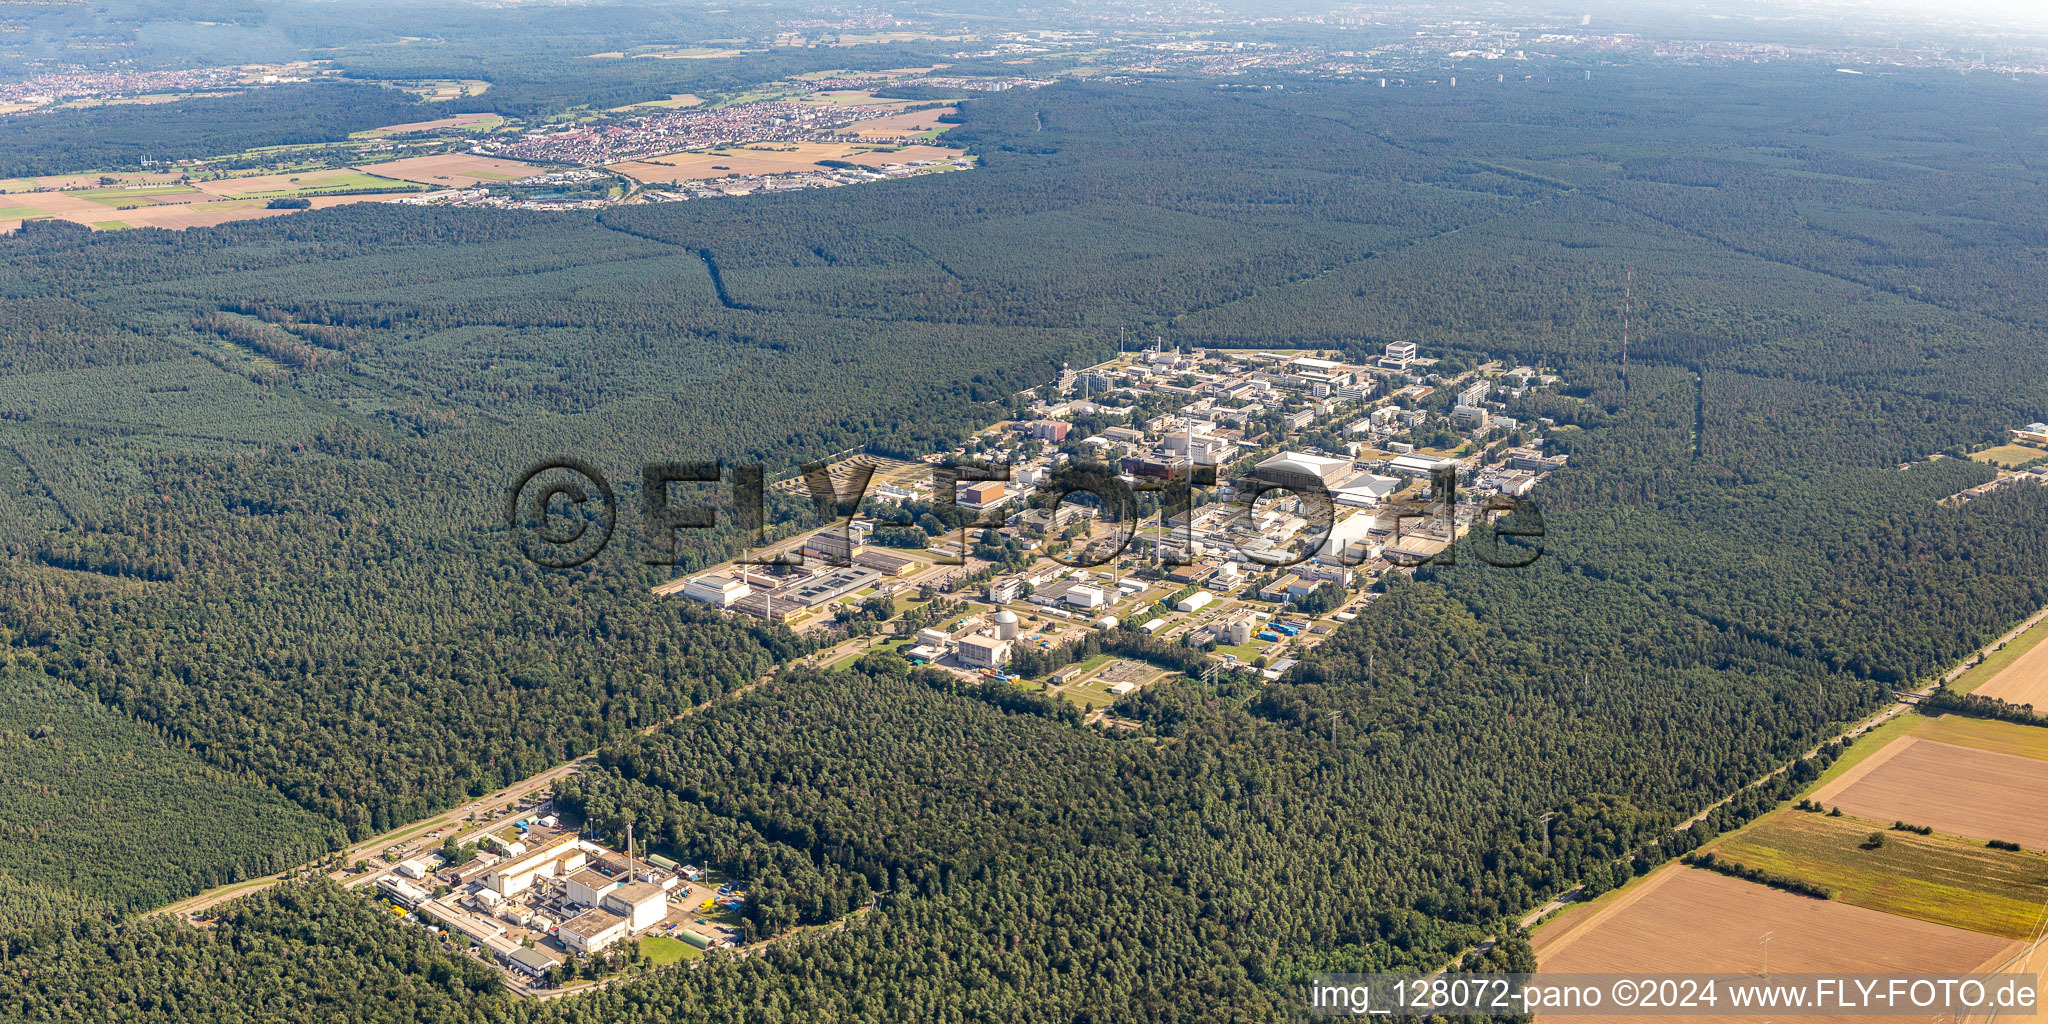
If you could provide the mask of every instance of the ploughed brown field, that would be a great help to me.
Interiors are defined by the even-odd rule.
[[[2048,638],[2040,641],[1992,678],[1974,690],[1977,695],[1994,698],[2018,705],[2032,705],[2038,713],[2048,713]],[[2048,624],[2044,624],[2036,629],[2048,628]]]
[[[1769,968],[1772,973],[1970,972],[2000,962],[2022,949],[2023,943],[1786,892],[1673,863],[1628,886],[1609,903],[1539,929],[1533,940],[1541,973],[1755,973],[1763,969],[1761,935],[1770,932]],[[1615,1022],[1627,1017],[1543,1013],[1539,1024]],[[1687,1016],[1688,1021],[1756,1022],[1763,1017],[1733,1015]],[[1813,1016],[1796,1017],[1801,1022],[1868,1021],[1867,1017]]]
[[[1848,814],[1885,821],[1901,821],[1975,839],[2011,841],[2036,850],[2048,847],[2048,761],[1906,736],[1895,741],[1837,781],[1816,791],[1815,798]]]

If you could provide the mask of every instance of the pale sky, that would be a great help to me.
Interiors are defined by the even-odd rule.
[[[1986,27],[2032,29],[2048,28],[2048,0],[1881,0],[1881,6],[1928,17],[1933,20],[1968,20],[1983,23]]]

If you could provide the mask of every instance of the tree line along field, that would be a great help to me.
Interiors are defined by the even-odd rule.
[[[1912,970],[1990,970],[2005,964],[2040,936],[2042,903],[2048,902],[2048,858],[2032,840],[2019,850],[1987,844],[1987,832],[2030,835],[2039,814],[2027,804],[2032,789],[2006,786],[1999,771],[2048,759],[2048,730],[1979,718],[1909,716],[1864,735],[1857,745],[1873,747],[1843,760],[1809,788],[1798,805],[1781,807],[1706,847],[1720,863],[1815,888],[1824,896],[1673,865],[1594,903],[1565,911],[1536,930],[1533,947],[1544,971],[1661,969],[1706,958],[1729,970],[1744,970],[1743,959],[1760,956],[1759,936],[1770,930],[1773,970],[1883,970],[1910,954]]]
[[[1887,747],[1816,794],[1815,798],[1863,817],[1906,821],[1981,840],[2013,841],[2037,849],[2048,845],[2048,828],[2043,828],[2044,790],[2048,790],[2048,760],[1963,746],[1910,735],[1891,742]]]
[[[1835,901],[1818,900],[1675,864],[1666,866],[1584,915],[1540,931],[1535,945],[1538,962],[1545,973],[1589,973],[1682,972],[1756,974],[1764,969],[1761,936],[1770,933],[1769,968],[1770,973],[1961,973],[1984,970],[2002,960],[2021,944],[1981,933],[1894,916]],[[1594,1021],[1599,1015],[1543,1013],[1543,1022]],[[1703,1014],[1700,1019],[1731,1022],[1754,1019],[1748,1016]],[[1814,1020],[1849,1021],[1852,1015],[1813,1015]]]
[[[1828,130],[1796,133],[1707,88],[1718,121],[1664,116],[1717,81],[1708,71],[1442,95],[1328,85],[1252,94],[1197,84],[1069,85],[970,100],[953,132],[981,161],[976,174],[736,201],[552,215],[360,206],[139,240],[37,225],[0,241],[6,276],[0,405],[0,620],[19,659],[202,764],[358,838],[596,749],[601,764],[563,795],[595,822],[642,822],[656,845],[756,881],[763,936],[826,921],[880,892],[876,911],[745,960],[659,974],[585,997],[515,1007],[469,989],[465,965],[311,885],[251,899],[228,931],[117,933],[23,882],[20,913],[75,940],[15,945],[39,980],[0,971],[0,1008],[23,1016],[139,982],[154,955],[181,947],[210,965],[294,942],[314,954],[265,972],[196,972],[135,1019],[188,1020],[201,1000],[250,1015],[281,987],[327,995],[326,1019],[705,1019],[718,1009],[803,1005],[853,1021],[968,1012],[1006,1020],[1291,1019],[1299,978],[1318,969],[1431,968],[1576,881],[1620,881],[1628,853],[2048,603],[2039,489],[2010,489],[1954,510],[1935,503],[1993,472],[1961,458],[1894,469],[2038,417],[2045,360],[2009,299],[2040,287],[2012,234],[1920,237],[1910,281],[1863,241],[1960,199],[2022,223],[2043,201],[2001,155],[2048,136],[1988,134],[2042,115],[2010,82],[1846,83],[1786,66],[1745,75]],[[852,447],[917,458],[1007,413],[1014,393],[1108,352],[1118,325],[1189,343],[1371,351],[1389,339],[1558,367],[1569,391],[1512,410],[1569,424],[1571,467],[1543,487],[1546,556],[1527,571],[1436,567],[1398,585],[1286,680],[1253,692],[1156,682],[1117,707],[1143,728],[1127,739],[1076,728],[1062,707],[959,693],[882,661],[787,678],[637,739],[632,733],[754,681],[811,642],[652,599],[633,478],[648,459],[720,457],[782,468]],[[569,573],[537,570],[495,525],[505,485],[533,460],[565,453],[604,468],[629,514],[611,551]],[[1620,264],[1636,267],[1637,339],[1626,380],[1617,369]],[[1819,167],[1885,182],[1896,208],[1879,212]],[[741,540],[727,531],[684,551],[692,565],[724,558]],[[140,863],[166,900],[201,881]],[[1492,963],[1527,961],[1512,937]],[[1999,299],[1969,282],[1999,274]]]
[[[2013,654],[1995,667],[1989,662],[1975,670],[1977,683],[1967,692],[2017,705],[2048,709],[2048,649],[2041,642],[2048,632],[2037,627],[2010,645]]]

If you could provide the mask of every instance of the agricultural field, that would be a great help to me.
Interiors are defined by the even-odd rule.
[[[863,138],[877,141],[904,140],[934,135],[952,126],[937,120],[942,115],[957,113],[957,108],[946,107],[904,112],[860,122],[850,126],[847,130]]]
[[[183,176],[183,172],[153,172],[149,173],[93,173],[0,179],[0,193],[27,192],[39,189],[54,190],[71,190],[115,187],[131,185],[164,185],[177,183]]]
[[[1911,733],[1923,739],[1997,753],[2048,761],[2048,730],[1992,720],[1952,715],[1922,721]]]
[[[1537,929],[1532,941],[1540,969],[1546,973],[1666,972],[1681,968],[1689,972],[1754,972],[1763,968],[1761,936],[1770,933],[1769,966],[1773,972],[1965,972],[2013,954],[2022,944],[2004,938],[1892,915],[1839,901],[1813,899],[1679,864],[1668,864],[1584,913],[1559,918]],[[1573,1015],[1544,1015],[1545,1024],[1581,1019]],[[1704,1016],[1690,1020],[1751,1020],[1756,1018]],[[1805,1021],[1836,1020],[1832,1017],[1806,1016]],[[1619,1019],[1585,1016],[1588,1021]]]
[[[2036,626],[1998,654],[2009,657],[1990,675],[1968,692],[2018,705],[2030,705],[2048,711],[2048,645],[2041,642],[2048,634],[2048,628]]]
[[[39,193],[20,197],[21,204],[0,208],[0,233],[12,232],[26,220],[61,219],[101,229],[138,228],[148,227],[174,229],[210,226],[233,221],[279,216],[298,211],[266,208],[267,197],[215,200],[200,202],[172,202],[119,209],[68,193]],[[312,210],[353,203],[389,200],[392,192],[333,196],[309,195]]]
[[[682,109],[698,106],[704,103],[704,98],[688,93],[677,93],[664,100],[655,100],[609,108],[609,112],[622,112],[645,108]]]
[[[1715,854],[1736,863],[1832,888],[1840,903],[2013,939],[2028,937],[2035,929],[2048,898],[2048,857],[2035,852],[2011,852],[1987,848],[1982,842],[1939,834],[1927,836],[1890,828],[1892,822],[1783,809],[1711,847]],[[1882,845],[1871,847],[1867,838],[1875,831],[1884,837]]]
[[[863,89],[841,89],[819,91],[800,97],[798,102],[826,106],[873,106],[900,107],[909,105],[912,101],[908,100],[877,97],[873,92]]]
[[[850,143],[789,142],[760,144],[699,153],[687,152],[616,164],[606,168],[645,182],[673,182],[714,179],[732,175],[757,175],[819,170],[819,160],[840,160],[870,167],[907,163],[918,160],[944,160],[963,155],[957,150],[928,146],[907,146],[888,152],[879,152]]]
[[[2048,637],[2048,622],[2036,626],[1971,667],[1949,684],[1948,689],[1959,694],[1970,694],[1998,675]]]
[[[397,135],[450,130],[465,131],[488,131],[502,124],[505,118],[491,113],[460,113],[446,118],[389,125],[357,134],[352,137],[377,138]]]
[[[407,158],[356,168],[364,173],[446,188],[460,188],[483,183],[513,180],[538,173],[541,169],[532,165],[516,161],[464,153]]]
[[[2035,849],[2048,846],[2048,761],[1947,743],[1911,735],[1898,739],[1814,793],[1814,799],[1849,814],[1888,822],[1898,820],[1980,840],[2008,840]]]
[[[306,171],[221,179],[194,183],[195,188],[210,195],[226,198],[270,198],[311,195],[339,190],[376,189],[382,188],[394,191],[414,191],[407,182],[350,169],[343,168]]]

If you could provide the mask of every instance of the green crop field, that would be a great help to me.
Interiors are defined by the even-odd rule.
[[[1911,732],[1919,738],[2018,756],[2048,760],[2048,729],[1999,721],[1951,715],[1924,721]]]
[[[1713,847],[1715,853],[1738,863],[1816,883],[1837,890],[1837,900],[1856,906],[2011,938],[2027,937],[2040,920],[2042,903],[2048,902],[2048,855],[1993,850],[1976,841],[1945,835],[1923,836],[1890,828],[1891,823],[1787,809]],[[1864,849],[1865,840],[1874,830],[1885,837],[1881,848]]]
[[[248,193],[246,198],[273,198],[315,196],[344,191],[379,189],[394,191],[423,191],[426,186],[356,171],[328,174],[320,174],[312,181],[293,188]]]

